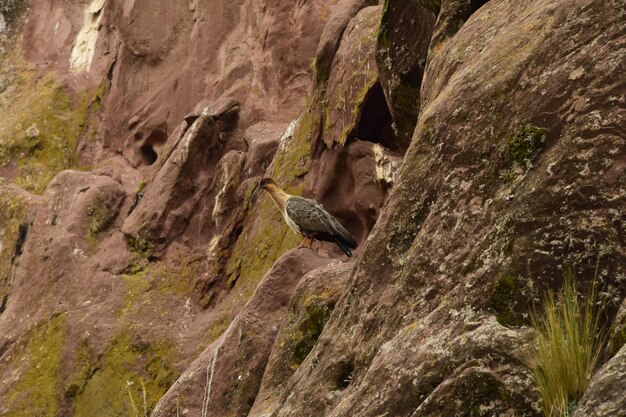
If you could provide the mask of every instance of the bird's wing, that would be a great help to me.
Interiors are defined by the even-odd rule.
[[[291,196],[286,203],[286,211],[289,216],[302,230],[325,233],[342,238],[349,247],[357,247],[357,242],[347,230],[342,226],[340,222],[324,209],[325,208],[314,200],[295,196]]]

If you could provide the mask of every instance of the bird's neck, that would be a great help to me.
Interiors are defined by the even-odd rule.
[[[286,193],[276,185],[270,184],[265,189],[268,193],[274,202],[281,211],[283,211],[287,200],[289,198],[289,194]]]

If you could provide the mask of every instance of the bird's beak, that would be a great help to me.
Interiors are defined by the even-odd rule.
[[[249,206],[254,205],[258,196],[260,188],[260,182],[259,182],[254,189],[250,197],[249,204]]]

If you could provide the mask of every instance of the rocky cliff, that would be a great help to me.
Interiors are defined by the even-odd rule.
[[[626,244],[625,1],[422,0],[202,1],[89,0],[84,2],[0,0],[0,416],[27,416],[538,416],[542,414],[538,388],[528,366],[535,332],[529,316],[547,290],[560,288],[565,267],[573,272],[581,289],[598,283],[608,341],[585,394],[572,408],[574,416],[626,416]],[[251,192],[261,176],[273,176],[287,191],[317,199],[351,231],[361,244],[350,261],[333,245],[323,243],[318,250],[294,249],[298,242],[268,198],[252,201]]]

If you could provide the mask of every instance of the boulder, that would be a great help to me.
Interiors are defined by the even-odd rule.
[[[563,264],[571,264],[581,288],[587,287],[597,271],[611,295],[610,318],[617,310],[625,294],[617,279],[625,274],[626,256],[623,246],[625,200],[622,157],[626,151],[618,101],[621,25],[615,11],[618,2],[603,4],[586,0],[528,2],[488,2],[475,11],[454,35],[431,47],[421,89],[421,109],[413,138],[392,191],[356,263],[352,278],[313,350],[296,371],[274,416],[319,415],[373,417],[386,413],[396,416],[456,414],[461,409],[483,415],[540,416],[539,397],[525,360],[532,339],[527,328],[529,312],[544,290],[561,286]],[[478,389],[475,398],[467,393],[470,385]],[[446,19],[444,6],[438,19]]]
[[[279,332],[274,343],[263,377],[261,386],[253,407],[250,411],[249,416],[270,416],[284,399],[280,397],[291,382],[290,378],[313,348],[346,285],[352,269],[352,263],[331,262],[328,266],[315,269],[304,276],[298,284],[289,305],[287,314],[282,321]]]
[[[382,10],[381,6],[371,6],[360,10],[356,16],[350,20],[334,57],[325,97],[323,102],[324,120],[324,141],[328,147],[335,143],[344,144],[350,139],[354,139],[356,135],[356,128],[359,122],[362,108],[368,95],[378,82],[378,74],[376,69],[375,54],[376,36]],[[368,132],[375,136],[379,136],[374,132]],[[361,139],[370,139],[370,137],[361,137]]]
[[[419,1],[406,1],[388,0],[385,5],[377,38],[376,61],[381,83],[397,134],[406,150],[412,137],[419,110],[419,94],[435,20],[433,14],[420,5]]]
[[[329,263],[331,259],[319,257],[308,249],[294,249],[284,254],[264,277],[249,300],[224,333],[201,354],[172,386],[160,401],[152,413],[153,417],[176,416],[178,412],[207,416],[247,415],[257,395],[268,359],[281,322],[287,313],[287,306],[298,283],[306,273]]]

